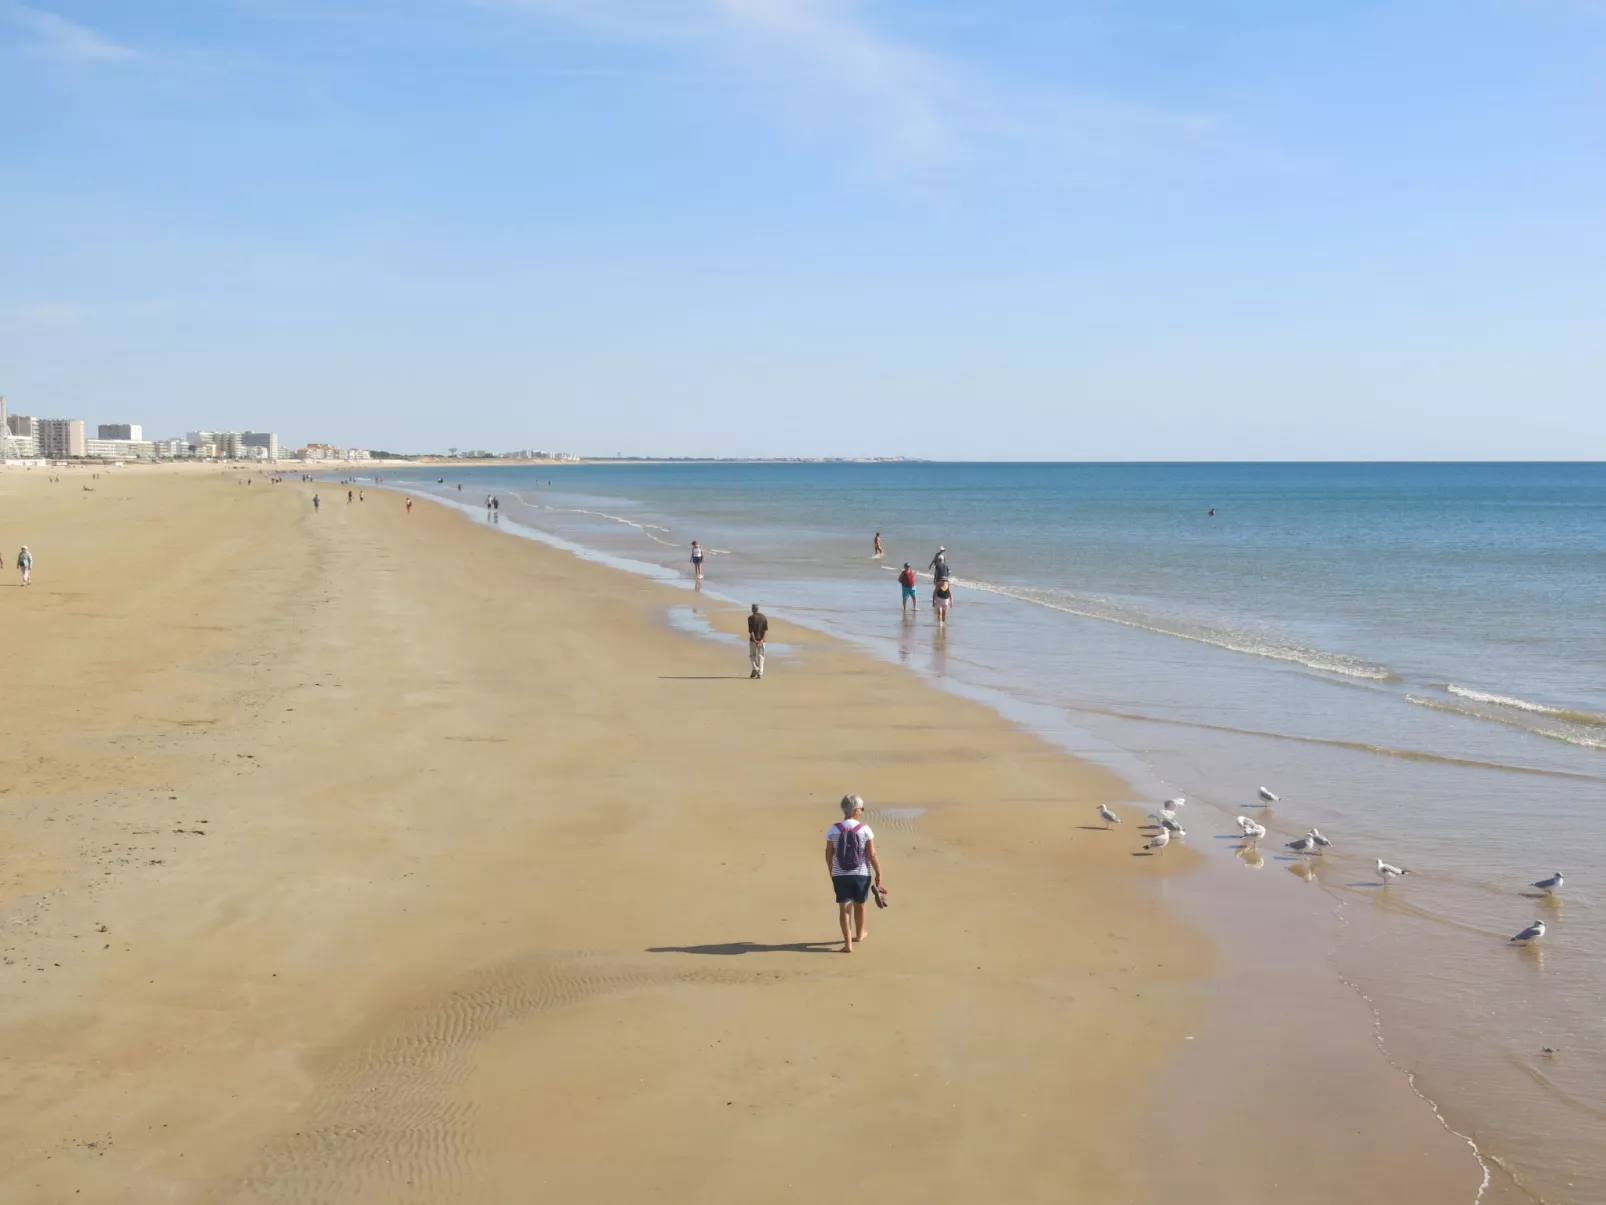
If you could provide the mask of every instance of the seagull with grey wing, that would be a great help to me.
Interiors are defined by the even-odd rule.
[[[1326,837],[1319,832],[1319,830],[1313,827],[1307,834],[1310,839],[1315,842],[1316,847],[1325,853],[1327,849],[1332,847],[1333,843]]]
[[[1531,886],[1552,894],[1563,886],[1564,880],[1561,872],[1555,872],[1552,876],[1532,883]]]
[[[1308,856],[1317,849],[1317,843],[1309,835],[1291,842],[1286,843],[1286,847],[1303,856]]]
[[[1240,828],[1245,840],[1252,841],[1264,838],[1267,834],[1266,827],[1245,816],[1239,816],[1236,821]]]
[[[1263,803],[1275,803],[1280,801],[1280,797],[1271,791],[1266,786],[1261,786],[1258,790],[1258,796]]]
[[[1106,830],[1113,824],[1117,825],[1123,822],[1107,805],[1100,804],[1098,808],[1098,814],[1105,824]]]
[[[1385,886],[1394,878],[1402,877],[1414,872],[1385,862],[1377,858],[1376,865],[1377,873],[1383,878]]]
[[[1545,935],[1547,927],[1543,920],[1535,920],[1532,924],[1509,939],[1511,943],[1529,944],[1540,939]]]
[[[1164,849],[1168,844],[1171,838],[1171,832],[1163,827],[1160,832],[1144,844],[1143,849],[1152,852],[1157,852]]]

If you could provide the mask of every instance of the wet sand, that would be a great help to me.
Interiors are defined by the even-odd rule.
[[[326,484],[315,516],[308,486],[147,469],[49,485],[40,473],[0,472],[0,552],[33,546],[35,586],[0,585],[7,739],[0,753],[0,1201],[524,1202],[529,1200],[816,1201],[850,1183],[890,1201],[1125,1201],[1471,1201],[1478,1177],[1463,1145],[1440,1128],[1336,999],[1333,1014],[1282,1014],[1284,1037],[1252,1048],[1242,1032],[1240,965],[1166,898],[1195,860],[1186,847],[1134,858],[1137,807],[1115,833],[1096,832],[1093,805],[1131,793],[1108,772],[1066,756],[987,710],[778,620],[771,635],[796,650],[751,683],[742,648],[672,630],[666,613],[695,597],[505,536],[448,509],[373,490],[357,505]],[[867,796],[894,903],[855,955],[839,955],[821,847],[846,790]],[[1295,1028],[1334,1016],[1303,1065]],[[740,611],[708,605],[716,628],[740,631]],[[1256,1132],[1226,1149],[1238,1107]],[[1317,1160],[1289,1159],[1321,1124]]]

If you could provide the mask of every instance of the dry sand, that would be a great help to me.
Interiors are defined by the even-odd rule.
[[[1189,868],[1187,848],[1135,859],[1137,808],[1115,833],[1091,831],[1094,803],[1126,797],[1123,784],[971,704],[780,621],[771,636],[794,647],[761,683],[747,680],[743,645],[672,632],[665,611],[693,597],[509,538],[445,509],[371,490],[360,505],[326,483],[319,515],[304,485],[237,484],[243,475],[115,471],[94,481],[0,472],[0,623],[6,731],[0,762],[0,1201],[15,1205],[67,1202],[811,1202],[864,1192],[891,1202],[1137,1202],[1169,1196],[1164,1086],[1207,1013],[1213,974],[1209,944],[1166,906],[1155,882]],[[1411,1201],[1466,1201],[1464,1151],[1410,1100],[1402,1080],[1376,1060],[1374,1112],[1336,1118],[1372,1160],[1349,1195],[1317,1186],[1282,1200],[1377,1200],[1371,1179],[1404,1175]],[[867,796],[893,902],[858,953],[842,956],[820,850],[841,793]],[[1276,1199],[1247,1152],[1226,1152],[1195,1201]],[[36,583],[24,592],[9,565],[21,540],[34,547]],[[1245,1191],[1219,1190],[1220,1168],[1243,1162]],[[1251,1069],[1260,1102],[1278,1090],[1262,1064]],[[712,607],[715,623],[734,634],[742,614]],[[1181,1145],[1184,1170],[1212,1159]]]

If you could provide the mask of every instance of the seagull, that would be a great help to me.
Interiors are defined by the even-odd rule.
[[[1376,864],[1377,873],[1383,878],[1385,886],[1390,879],[1413,873],[1412,871],[1393,865],[1377,859]]]
[[[1106,829],[1113,824],[1118,824],[1122,823],[1120,817],[1115,814],[1108,806],[1101,804],[1098,808],[1098,814],[1104,820]]]
[[[1518,943],[1529,943],[1537,940],[1546,934],[1546,923],[1542,920],[1535,920],[1532,924],[1511,938],[1509,942]]]
[[[1170,816],[1163,816],[1160,823],[1163,831],[1180,836],[1185,836],[1185,832],[1179,824]]]
[[[1286,847],[1301,855],[1307,855],[1317,848],[1316,841],[1311,837],[1307,836],[1294,841],[1286,843]]]
[[[1563,886],[1564,880],[1562,872],[1555,872],[1552,876],[1533,883],[1532,886],[1547,892],[1553,892]]]
[[[1266,827],[1246,817],[1237,818],[1245,840],[1257,840],[1265,837],[1267,833]]]
[[[1259,797],[1263,802],[1270,803],[1274,803],[1279,802],[1280,797],[1262,785],[1258,790]]]
[[[1186,798],[1180,796],[1166,800],[1164,806],[1173,810],[1186,804]]]
[[[1146,851],[1158,851],[1166,847],[1170,840],[1171,834],[1169,830],[1162,828],[1162,830],[1142,846]]]
[[[1313,828],[1307,834],[1315,843],[1319,847],[1325,852],[1325,849],[1332,847],[1332,842],[1326,837],[1319,833],[1319,829]]]

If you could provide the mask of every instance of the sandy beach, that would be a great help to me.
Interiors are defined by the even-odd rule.
[[[1112,773],[1065,755],[986,709],[778,618],[770,676],[748,681],[739,608],[698,603],[726,641],[676,631],[667,614],[696,598],[496,531],[448,509],[375,490],[347,505],[344,488],[268,483],[239,474],[134,470],[48,482],[42,471],[0,473],[5,739],[0,760],[0,1200],[21,1205],[91,1202],[815,1201],[845,1192],[907,1202],[1379,1201],[1472,1202],[1477,1165],[1368,1046],[1353,1003],[1318,985],[1342,1032],[1278,1009],[1275,967],[1244,972],[1166,898],[1165,882],[1193,865],[1186,846],[1134,858],[1145,811]],[[867,797],[893,902],[856,954],[841,956],[820,848],[845,790]],[[34,585],[21,590],[10,564],[21,541],[34,549]],[[1096,803],[1115,803],[1122,828],[1098,831]],[[1259,1015],[1223,1006],[1254,991]]]

